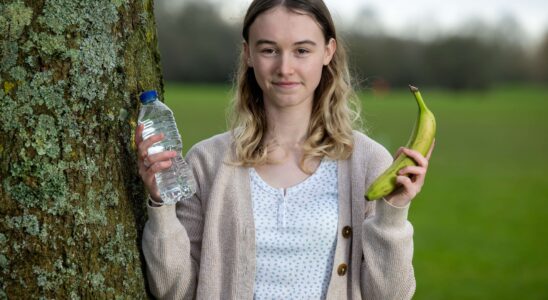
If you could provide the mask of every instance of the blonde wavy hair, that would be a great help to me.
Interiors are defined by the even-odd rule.
[[[330,63],[323,68],[320,82],[314,93],[313,106],[307,136],[302,147],[303,155],[299,166],[305,173],[312,173],[305,168],[306,161],[315,158],[328,157],[335,160],[346,159],[350,156],[353,148],[353,142],[352,129],[361,126],[359,102],[353,90],[344,47],[337,38],[334,24],[328,9],[321,0],[254,0],[249,7],[244,20],[242,34],[244,40],[248,42],[250,26],[260,14],[276,6],[284,6],[292,11],[309,15],[315,19],[322,29],[326,43],[332,38],[337,42],[337,49]],[[230,127],[234,140],[236,153],[235,164],[248,167],[268,163],[269,145],[264,144],[267,127],[266,113],[262,99],[262,91],[257,82],[252,68],[248,67],[243,49],[242,49],[234,86],[234,96],[230,113]]]

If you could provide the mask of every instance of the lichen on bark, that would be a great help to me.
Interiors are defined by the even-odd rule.
[[[162,86],[152,1],[97,0],[93,1],[59,0],[22,1],[0,2],[0,102],[3,106],[0,115],[0,298],[50,299],[67,298],[123,298],[138,299],[147,297],[139,247],[139,238],[145,218],[144,192],[136,171],[132,139],[138,108],[137,94],[143,90],[153,88],[161,90]]]

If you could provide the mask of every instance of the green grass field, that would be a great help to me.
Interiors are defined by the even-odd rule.
[[[468,92],[452,93],[441,90],[422,89],[423,97],[437,118],[438,130],[436,145],[426,183],[420,195],[414,200],[409,217],[415,228],[415,250],[414,263],[417,281],[416,299],[548,299],[548,175],[548,92],[548,88],[529,86],[501,87],[485,92]],[[168,84],[165,90],[166,103],[173,108],[185,145],[185,151],[196,142],[226,130],[225,112],[231,95],[229,86],[192,86]],[[383,144],[393,153],[401,145],[406,143],[415,121],[417,108],[412,96],[407,90],[400,90],[381,95],[368,92],[360,94],[363,104],[362,110],[368,134]]]

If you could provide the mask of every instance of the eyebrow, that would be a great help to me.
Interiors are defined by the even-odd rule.
[[[260,39],[254,44],[257,46],[264,44],[276,45],[276,42],[269,40],[264,39]],[[314,46],[318,45],[313,41],[311,40],[303,40],[301,41],[295,42],[294,45],[301,45],[306,44]]]

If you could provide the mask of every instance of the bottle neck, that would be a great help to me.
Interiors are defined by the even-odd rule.
[[[157,101],[158,103],[158,99],[156,98],[142,102],[140,103],[143,105],[152,105],[156,103]]]

